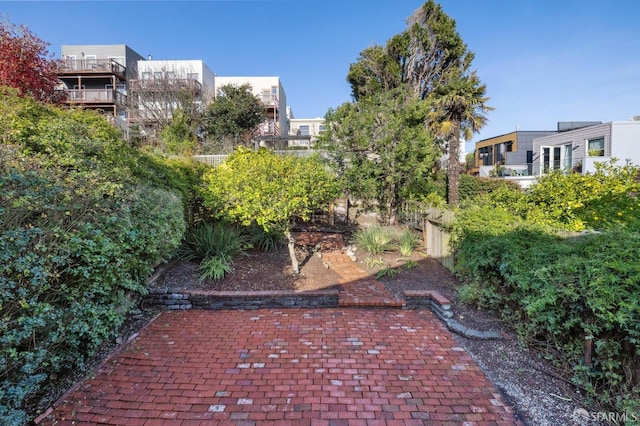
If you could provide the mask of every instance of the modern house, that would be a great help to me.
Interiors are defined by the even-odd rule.
[[[59,63],[57,72],[59,83],[57,90],[63,91],[66,105],[100,110],[110,115],[124,119],[127,101],[128,82],[137,77],[137,62],[144,58],[128,46],[121,45],[62,45],[61,50],[62,59]]]
[[[489,176],[490,172],[499,166],[503,167],[503,172],[510,175],[532,175],[533,151],[533,140],[538,137],[554,134],[557,131],[524,131],[516,130],[516,131],[476,142],[475,147],[475,166],[481,176]]]
[[[534,144],[533,168],[535,174],[541,175],[554,170],[574,170],[584,173],[595,171],[595,162],[607,162],[615,158],[618,165],[633,164],[640,165],[640,116],[628,121],[619,121],[597,124],[535,139]]]
[[[215,75],[202,60],[150,60],[137,61],[137,75],[135,79],[129,81],[129,108],[128,121],[150,131],[167,122],[172,118],[174,111],[188,103],[197,108],[213,98],[215,85]]]
[[[229,85],[241,86],[248,83],[251,86],[253,94],[259,97],[265,106],[267,120],[259,126],[259,139],[265,141],[282,137],[288,136],[288,121],[286,113],[286,95],[279,77],[275,76],[215,76],[215,89],[216,93],[222,86]]]

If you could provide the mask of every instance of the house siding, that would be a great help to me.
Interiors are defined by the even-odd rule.
[[[624,122],[612,122],[601,124],[540,138],[534,139],[534,174],[541,174],[541,158],[542,148],[546,146],[554,147],[572,144],[572,169],[581,164],[584,171],[593,171],[593,162],[606,161],[614,157],[619,165],[624,165],[628,161],[635,164],[640,164],[640,121],[626,121]],[[588,140],[594,139],[604,137],[604,157],[594,157],[588,156]]]

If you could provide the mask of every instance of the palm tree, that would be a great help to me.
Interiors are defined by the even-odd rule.
[[[449,205],[458,206],[458,185],[461,168],[459,159],[460,139],[462,135],[466,141],[487,123],[487,118],[485,114],[494,109],[486,104],[489,98],[485,96],[486,92],[486,85],[481,83],[475,72],[466,75],[454,74],[446,83],[436,87],[428,97],[431,108],[427,118],[429,127],[437,137],[447,141],[449,155],[447,165],[448,187],[448,195],[447,200]]]

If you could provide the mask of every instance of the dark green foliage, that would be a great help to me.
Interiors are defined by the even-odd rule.
[[[205,223],[189,231],[180,250],[181,257],[186,260],[206,259],[211,257],[224,256],[231,258],[244,253],[250,246],[248,237],[237,227],[224,222],[217,222],[215,223]]]
[[[465,174],[460,175],[459,188],[458,187],[460,202],[463,203],[472,201],[478,197],[489,194],[499,189],[510,189],[516,191],[521,191],[520,187],[517,183],[503,179],[484,178]]]
[[[172,256],[185,230],[184,212],[180,194],[169,190],[169,185],[155,186],[151,179],[143,179],[137,162],[144,156],[128,148],[119,138],[119,133],[97,114],[58,110],[6,93],[0,97],[0,115],[4,131],[0,152],[0,415],[6,424],[26,424],[27,420],[24,406],[27,401],[35,401],[51,382],[68,371],[80,369],[104,340],[110,338],[136,303],[136,297],[146,292],[145,283],[154,265]]]
[[[202,116],[202,127],[206,135],[206,141],[203,148],[205,154],[231,153],[235,147],[252,145],[251,141],[256,132],[258,125],[265,120],[265,107],[261,100],[253,94],[251,86],[247,84],[239,86],[230,84],[221,87],[214,100],[207,107]]]
[[[285,246],[286,242],[281,232],[268,232],[256,224],[251,224],[246,230],[249,236],[249,239],[252,246],[269,253],[274,252],[279,248]]]
[[[637,410],[640,405],[640,377],[637,369],[640,351],[640,266],[637,261],[640,256],[640,234],[616,228],[606,233],[562,238],[545,230],[542,226],[521,226],[494,208],[492,216],[477,214],[490,209],[475,209],[475,213],[461,214],[464,224],[477,223],[475,228],[468,227],[458,238],[457,271],[466,284],[459,290],[462,298],[479,306],[500,313],[504,319],[515,327],[521,340],[526,343],[552,349],[548,352],[558,364],[573,371],[573,379],[589,392],[588,396],[595,402],[615,410],[632,409]],[[593,361],[591,365],[584,364],[584,338],[593,339]]]
[[[223,222],[203,224],[191,230],[187,235],[180,250],[180,256],[186,260],[200,260],[200,280],[210,279],[215,280],[223,279],[224,275],[233,272],[233,260],[236,256],[245,254],[247,249],[251,248],[250,237],[236,226]]]
[[[436,191],[435,178],[438,160],[442,152],[427,131],[424,124],[428,111],[426,103],[417,99],[404,87],[362,98],[356,103],[345,103],[336,110],[326,113],[327,131],[321,135],[318,146],[327,151],[328,160],[348,192],[366,203],[366,207],[377,208],[382,217],[392,224],[396,223],[399,208],[403,200],[418,198],[430,189]]]

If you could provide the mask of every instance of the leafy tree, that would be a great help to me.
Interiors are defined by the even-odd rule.
[[[196,128],[197,124],[196,120],[185,111],[181,109],[174,112],[170,123],[162,129],[160,136],[166,147],[167,153],[177,155],[192,155],[197,147],[198,139],[196,132]]]
[[[393,37],[383,46],[375,46],[367,48],[360,53],[357,62],[351,64],[347,78],[352,88],[352,94],[355,100],[377,91],[393,89],[403,84],[409,85],[420,99],[425,99],[439,85],[447,83],[452,70],[468,71],[474,57],[456,30],[455,21],[443,12],[441,6],[430,0],[412,14],[407,21],[407,30]]]
[[[0,86],[8,86],[18,89],[21,96],[30,96],[40,101],[56,101],[55,86],[57,81],[56,64],[46,49],[47,44],[36,36],[25,25],[15,25],[0,16]]]
[[[402,85],[410,87],[418,98],[430,102],[433,110],[428,124],[434,135],[447,140],[449,160],[447,167],[447,174],[449,178],[449,193],[448,202],[457,205],[457,186],[460,170],[458,159],[460,134],[478,131],[487,120],[483,115],[491,109],[486,105],[485,86],[481,84],[476,74],[469,71],[474,55],[466,46],[456,29],[455,21],[443,12],[442,7],[433,0],[429,0],[409,17],[406,30],[390,39],[384,47],[374,46],[362,51],[356,63],[351,64],[347,78],[352,88],[352,95],[356,101],[380,91],[390,91]],[[458,99],[454,112],[451,103],[454,99]],[[467,100],[459,102],[461,94]],[[467,111],[460,110],[464,106],[468,107]],[[461,90],[469,91],[462,94]]]
[[[338,195],[338,188],[335,177],[324,168],[321,163],[313,158],[301,158],[293,156],[281,156],[263,148],[257,151],[241,147],[226,160],[220,167],[213,169],[204,177],[205,185],[204,194],[205,204],[222,217],[238,221],[247,226],[255,223],[260,226],[267,232],[281,231],[287,238],[293,269],[297,275],[299,268],[294,249],[294,242],[290,230],[291,222],[298,217],[307,220],[315,209],[325,206]]]
[[[202,121],[202,126],[207,138],[206,149],[220,153],[229,153],[237,146],[248,146],[255,135],[258,125],[265,120],[265,107],[259,98],[252,93],[250,84],[238,86],[230,84],[221,87],[215,99],[209,104],[204,113]]]
[[[487,119],[485,113],[493,109],[485,104],[488,99],[485,95],[486,85],[482,84],[473,71],[470,75],[462,76],[456,73],[446,85],[439,85],[430,94],[428,99],[431,107],[428,117],[429,127],[434,131],[435,135],[447,141],[448,149],[447,169],[448,183],[448,203],[454,206],[458,204],[458,188],[461,169],[459,154],[461,135],[466,140],[470,139],[473,132],[477,132],[480,128],[486,124]]]
[[[401,200],[415,198],[426,192],[434,192],[433,181],[437,160],[440,155],[439,148],[433,141],[424,125],[428,111],[427,104],[414,96],[405,86],[393,90],[376,93],[359,99],[357,103],[345,103],[336,110],[328,113],[326,117],[328,130],[321,137],[319,146],[328,150],[331,161],[337,172],[342,177],[349,192],[364,200],[368,200],[373,196],[375,203],[381,208],[383,217],[391,224],[396,223]]]

